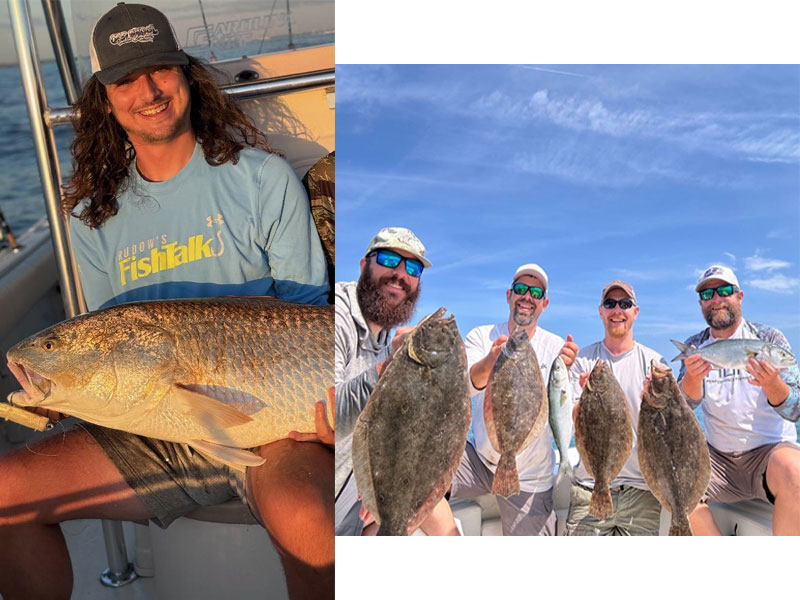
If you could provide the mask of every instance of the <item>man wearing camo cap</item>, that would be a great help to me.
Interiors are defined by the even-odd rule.
[[[336,535],[361,535],[364,524],[359,517],[360,504],[352,471],[352,435],[358,415],[363,410],[388,358],[402,343],[404,337],[413,327],[399,328],[392,340],[389,335],[392,329],[409,321],[414,311],[420,291],[420,281],[423,270],[431,265],[422,242],[408,228],[391,227],[381,229],[370,242],[360,263],[361,272],[358,282],[338,282],[335,286],[335,367],[336,441],[335,471],[336,515]],[[432,519],[430,526],[423,524],[422,529],[429,534],[448,533],[453,524],[452,514],[441,519]],[[444,501],[442,506],[436,508],[449,513],[449,508]]]

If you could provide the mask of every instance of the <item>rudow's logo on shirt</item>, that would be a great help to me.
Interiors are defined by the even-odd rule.
[[[164,244],[159,248],[152,248],[148,256],[130,256],[119,261],[120,282],[123,287],[130,282],[144,278],[161,271],[172,269],[185,264],[208,258],[221,256],[224,252],[224,243],[222,237],[222,231],[218,230],[215,237],[206,238],[201,234],[190,237],[186,244],[179,244],[175,242]],[[215,239],[218,243],[215,249]]]

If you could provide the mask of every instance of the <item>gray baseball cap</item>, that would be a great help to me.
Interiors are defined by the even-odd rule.
[[[529,263],[520,266],[515,272],[511,282],[514,283],[523,275],[528,275],[539,279],[543,284],[545,293],[547,291],[549,283],[547,274],[542,267],[535,263]]]
[[[155,8],[145,5],[120,2],[97,21],[92,31],[90,42],[90,53],[92,72],[102,84],[108,85],[141,68],[167,64],[176,65],[188,65],[188,58],[181,48],[173,28],[164,14]]]
[[[412,231],[406,228],[400,227],[388,227],[380,230],[376,236],[371,239],[364,256],[377,249],[390,248],[400,249],[410,253],[421,261],[426,268],[431,267],[432,263],[425,257],[425,247]]]

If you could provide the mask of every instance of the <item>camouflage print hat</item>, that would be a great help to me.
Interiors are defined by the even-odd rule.
[[[426,268],[431,267],[431,263],[425,256],[425,247],[412,231],[406,228],[398,227],[389,227],[381,230],[378,233],[370,242],[365,253],[365,256],[374,250],[385,248],[393,248],[403,250],[408,252],[420,260]]]

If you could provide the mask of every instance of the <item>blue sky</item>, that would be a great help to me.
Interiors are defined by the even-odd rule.
[[[714,262],[735,268],[744,291],[744,317],[782,329],[796,352],[800,341],[800,66],[557,66],[385,66],[337,65],[337,280],[356,280],[359,260],[370,238],[384,225],[409,226],[424,242],[434,266],[423,273],[423,290],[415,321],[443,305],[455,315],[463,336],[476,325],[504,321],[509,316],[504,294],[517,265],[537,261],[550,275],[550,304],[538,323],[563,338],[570,332],[581,347],[601,339],[604,333],[597,312],[601,288],[617,277],[634,285],[641,309],[634,331],[636,339],[670,359],[678,353],[668,339],[682,340],[705,326],[693,287],[701,270]]]

